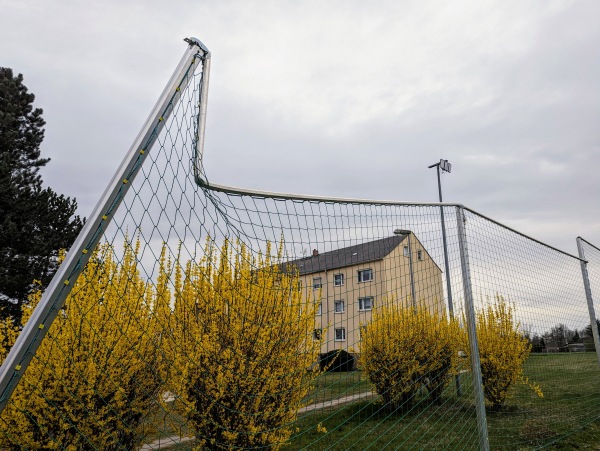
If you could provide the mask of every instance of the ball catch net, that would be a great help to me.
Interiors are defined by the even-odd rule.
[[[173,446],[203,449],[304,449],[507,448],[536,447],[594,436],[600,429],[600,383],[593,298],[600,290],[600,250],[582,241],[585,256],[570,256],[460,205],[373,201],[264,193],[212,184],[201,165],[210,53],[198,40],[193,40],[147,122],[46,293],[33,293],[23,312],[23,324],[0,324],[3,363],[0,381],[0,447],[42,449],[158,449]]]

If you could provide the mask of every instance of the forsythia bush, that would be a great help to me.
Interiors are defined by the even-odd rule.
[[[523,373],[523,366],[530,353],[531,345],[520,329],[520,325],[515,318],[514,306],[510,304],[501,296],[497,295],[493,303],[489,303],[483,310],[476,312],[476,324],[482,376],[485,396],[492,405],[492,409],[499,409],[507,398],[510,387],[516,382],[521,382],[531,387],[538,396],[543,397],[541,389],[536,384],[530,383]]]
[[[234,449],[265,447],[279,449],[291,437],[291,426],[317,372],[308,370],[317,360],[321,343],[312,339],[316,302],[302,301],[297,276],[280,272],[269,250],[256,261],[242,244],[232,245],[226,242],[220,251],[207,240],[204,258],[198,263],[188,262],[183,271],[178,264],[175,269],[174,308],[175,361],[172,379],[176,385],[170,389],[182,399],[189,426],[200,442],[201,447]]]
[[[433,402],[440,403],[443,390],[452,375],[456,373],[458,362],[458,347],[462,340],[462,331],[456,322],[429,310],[426,306],[422,305],[416,308],[403,306],[394,301],[374,309],[371,322],[367,326],[362,338],[361,347],[361,356],[364,370],[389,409],[394,410],[408,411],[413,404],[416,393],[425,384]]]
[[[74,285],[63,310],[59,313],[0,418],[3,432],[0,436],[0,446],[4,449],[60,449],[75,450],[98,449],[134,449],[140,445],[149,431],[148,415],[154,412],[162,392],[160,372],[161,366],[155,311],[161,306],[150,285],[140,277],[136,264],[138,245],[134,249],[126,242],[122,261],[116,261],[113,248],[108,243],[99,247]],[[11,346],[16,333],[6,325],[0,325],[1,334],[5,344]],[[39,292],[32,297],[30,306],[24,308],[23,321],[27,320],[41,296]]]

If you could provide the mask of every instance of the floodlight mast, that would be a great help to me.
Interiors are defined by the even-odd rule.
[[[448,257],[447,242],[444,213],[444,207],[440,205],[440,213],[442,233],[444,258],[446,277],[446,284],[448,299],[448,306],[450,318],[454,318],[454,313],[450,277],[450,273]],[[428,168],[436,167],[437,173],[438,188],[439,198],[439,202],[442,203],[442,195],[440,173],[440,169],[445,172],[451,173],[451,165],[448,160],[441,159],[438,163],[429,166]],[[462,396],[462,389],[460,379],[460,375],[455,375],[455,382],[458,396]]]
[[[454,317],[453,304],[450,280],[450,274],[448,256],[444,213],[443,206],[440,206],[441,225],[442,229],[443,246],[445,266],[447,291],[448,295],[448,306],[451,319]],[[428,168],[436,167],[437,171],[438,190],[439,196],[439,202],[442,203],[442,195],[440,173],[440,169],[445,172],[451,173],[451,165],[448,160],[441,159],[438,163],[428,166]]]

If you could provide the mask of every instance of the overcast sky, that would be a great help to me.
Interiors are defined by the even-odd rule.
[[[463,204],[545,242],[574,254],[577,234],[600,246],[600,3],[596,1],[322,1],[100,1],[0,0],[0,64],[22,74],[47,122],[42,154],[53,159],[43,171],[44,181],[59,192],[77,198],[80,215],[89,215],[187,47],[181,39],[192,35],[203,41],[212,52],[205,159],[206,172],[214,183],[283,192],[405,201],[438,201],[435,171],[426,167],[444,158],[452,162],[452,173],[442,176],[444,200]]]

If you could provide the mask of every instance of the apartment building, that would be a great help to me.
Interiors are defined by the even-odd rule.
[[[388,237],[323,253],[315,249],[311,256],[288,262],[283,265],[284,270],[294,269],[299,275],[305,299],[321,299],[315,321],[314,337],[323,337],[322,353],[337,349],[359,352],[360,334],[369,323],[374,306],[390,302],[398,302],[411,306],[414,297],[417,302],[422,302],[441,313],[445,312],[441,270],[415,235],[408,231]]]

